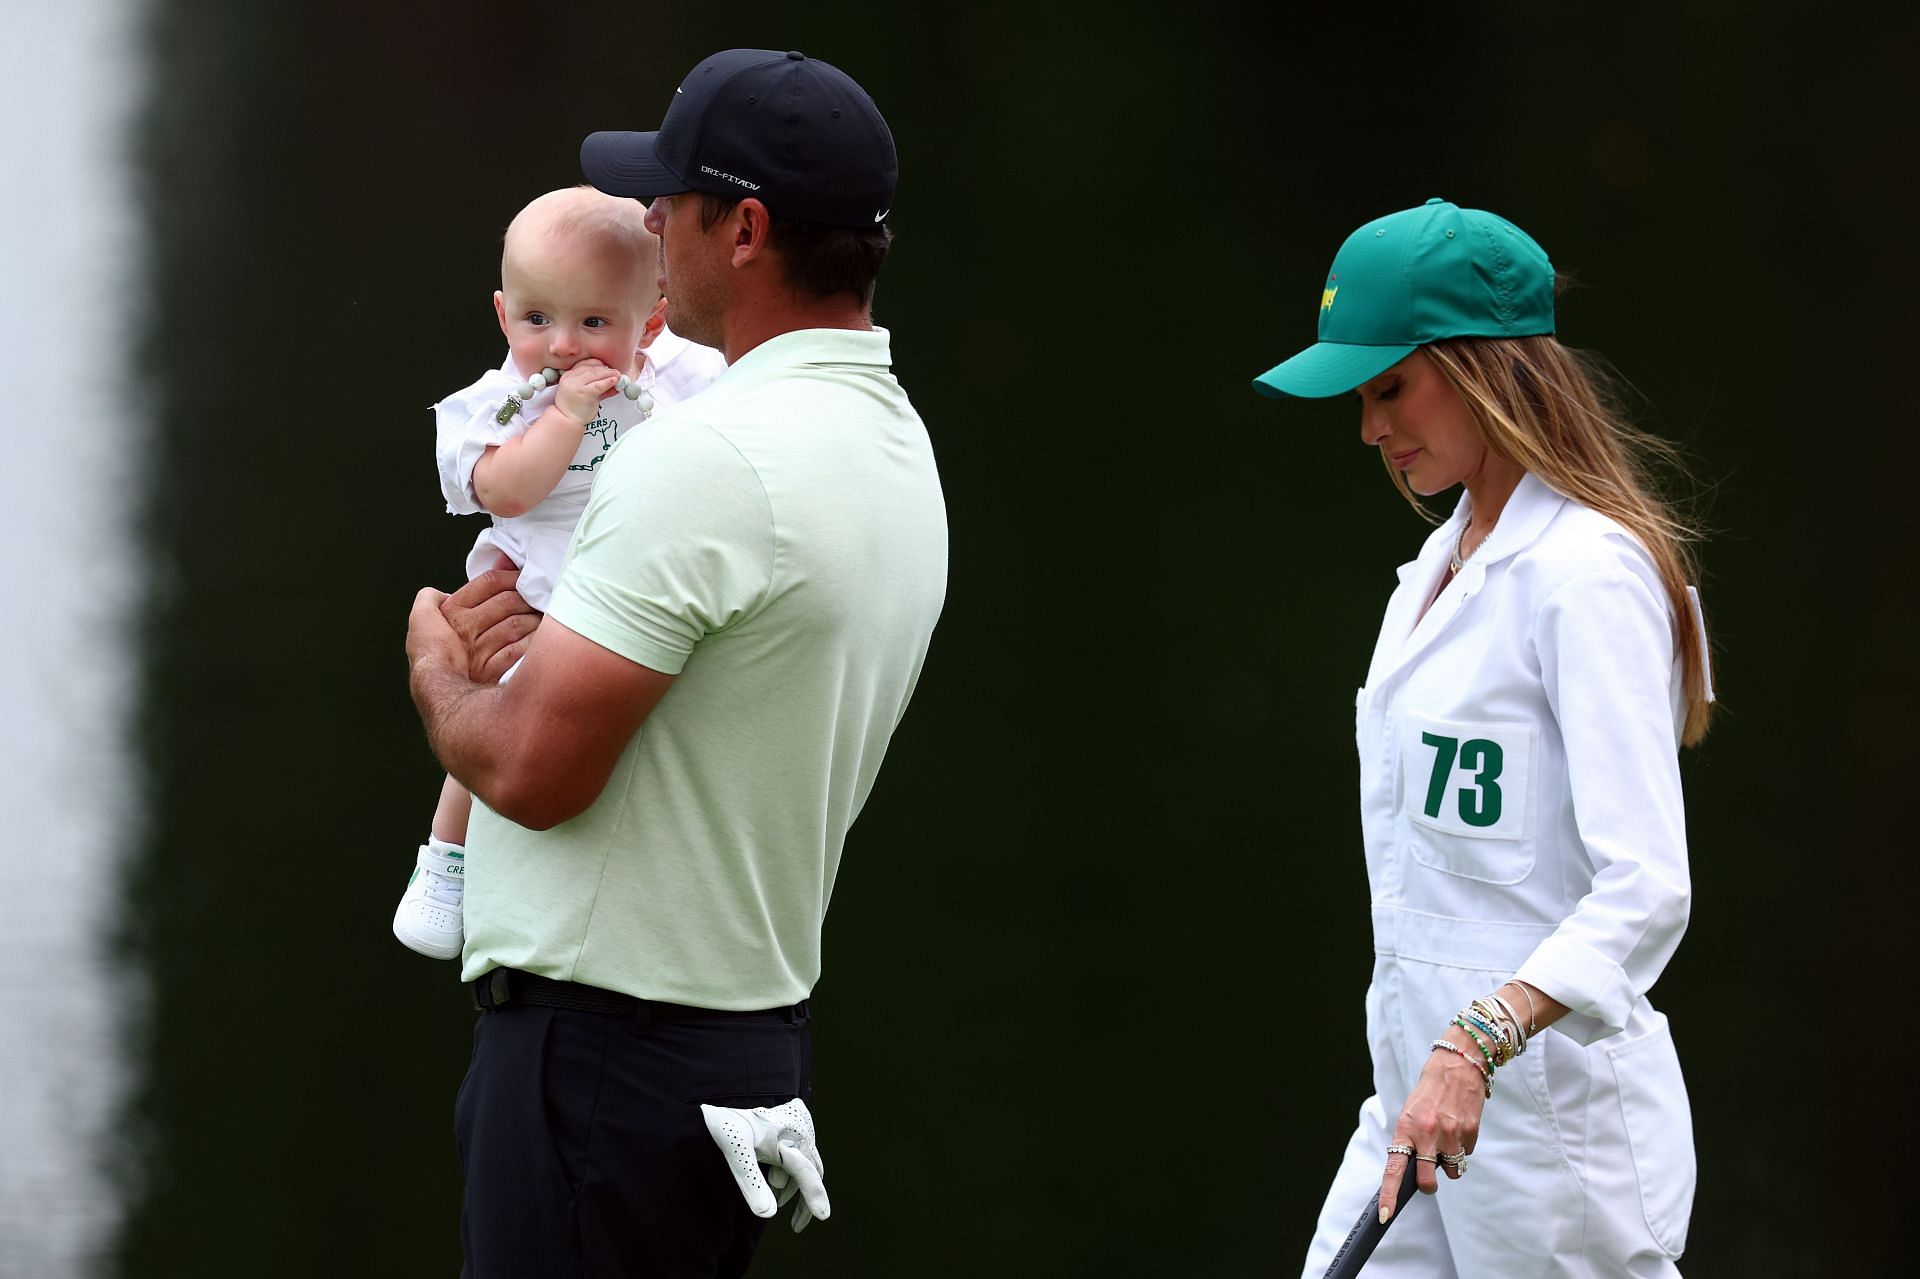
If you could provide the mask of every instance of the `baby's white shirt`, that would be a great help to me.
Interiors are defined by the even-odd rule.
[[[481,532],[468,556],[466,567],[469,579],[493,567],[497,552],[505,552],[522,570],[518,591],[535,608],[545,612],[577,523],[585,508],[595,470],[615,442],[643,421],[636,402],[618,393],[602,401],[564,475],[550,495],[521,516],[493,516],[491,527]],[[433,406],[436,414],[436,451],[441,487],[449,514],[484,513],[472,483],[473,469],[488,447],[501,445],[521,436],[554,400],[555,388],[547,387],[524,400],[500,423],[499,414],[522,381],[509,356],[501,365]],[[653,399],[655,411],[685,399],[710,385],[727,367],[720,353],[663,330],[648,348],[638,381]]]

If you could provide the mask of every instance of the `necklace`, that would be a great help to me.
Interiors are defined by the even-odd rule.
[[[556,384],[560,379],[560,373],[553,368],[545,368],[517,386],[496,414],[495,421],[503,426],[522,408],[525,401],[544,388]],[[616,392],[635,402],[644,421],[654,408],[653,398],[637,381],[622,373],[616,384]]]
[[[1484,547],[1491,532],[1483,536],[1472,552],[1463,554],[1464,539],[1471,525],[1470,518],[1463,526],[1451,555],[1449,572],[1457,574],[1468,560]]]

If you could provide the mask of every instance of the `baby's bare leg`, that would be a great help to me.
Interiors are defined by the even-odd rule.
[[[431,833],[435,838],[448,844],[464,846],[472,801],[470,792],[449,775],[445,779],[439,801],[432,820]]]

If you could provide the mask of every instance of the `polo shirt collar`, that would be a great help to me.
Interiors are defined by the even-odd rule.
[[[870,330],[827,328],[805,328],[780,334],[761,343],[729,366],[729,375],[744,371],[811,365],[868,365],[883,368],[891,367],[889,331],[877,326]]]

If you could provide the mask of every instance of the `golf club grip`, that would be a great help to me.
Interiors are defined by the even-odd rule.
[[[1409,1159],[1398,1190],[1394,1214],[1386,1224],[1379,1221],[1379,1193],[1373,1195],[1325,1272],[1324,1279],[1356,1279],[1391,1223],[1397,1220],[1417,1189],[1414,1160]]]

